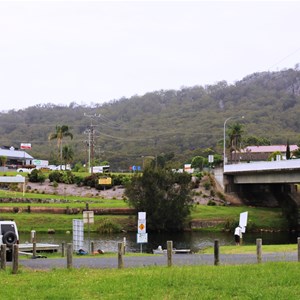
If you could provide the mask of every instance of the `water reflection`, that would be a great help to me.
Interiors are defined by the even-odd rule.
[[[165,249],[168,240],[172,240],[174,248],[181,249],[190,249],[194,252],[198,251],[214,244],[214,240],[218,239],[221,246],[224,245],[234,245],[233,233],[207,232],[185,232],[183,233],[148,233],[148,244],[142,244],[142,251],[150,253],[160,245]],[[95,250],[100,249],[106,252],[117,252],[117,243],[122,242],[125,237],[126,239],[126,249],[130,252],[139,252],[141,248],[141,244],[136,244],[136,233],[102,234],[90,233],[90,241],[94,242]],[[281,233],[268,232],[262,232],[260,233],[245,233],[243,239],[243,244],[247,245],[254,244],[257,238],[262,238],[264,245],[271,244],[280,244],[297,243],[298,233],[280,232]],[[72,234],[43,234],[37,233],[37,242],[45,243],[60,244],[64,242],[67,243],[72,243]],[[20,239],[21,243],[23,243],[30,240],[30,233],[26,234],[21,234]],[[84,240],[84,248],[88,250],[88,235],[85,233]]]

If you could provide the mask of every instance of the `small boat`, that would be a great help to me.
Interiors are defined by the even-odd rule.
[[[173,248],[172,253],[177,254],[184,254],[191,253],[191,250],[189,249],[177,249]],[[161,245],[160,247],[159,245],[157,249],[153,249],[153,254],[165,254],[167,253],[167,249],[162,249]]]

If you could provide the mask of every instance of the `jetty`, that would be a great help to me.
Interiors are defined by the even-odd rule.
[[[36,251],[39,252],[48,252],[52,253],[54,252],[58,252],[59,246],[58,244],[39,243],[36,243]],[[19,251],[24,252],[32,252],[33,250],[33,243],[21,243],[23,244],[19,244]]]

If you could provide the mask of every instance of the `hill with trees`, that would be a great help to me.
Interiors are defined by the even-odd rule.
[[[28,151],[35,158],[50,160],[51,163],[59,163],[62,147],[67,145],[73,150],[73,162],[86,163],[90,154],[92,160],[109,162],[113,170],[126,170],[132,165],[142,166],[151,158],[157,158],[157,163],[175,168],[181,167],[183,163],[191,162],[193,157],[210,153],[222,154],[223,144],[223,126],[226,119],[233,116],[246,116],[239,120],[243,127],[242,145],[258,143],[285,144],[288,139],[290,144],[299,143],[300,113],[300,72],[298,65],[294,68],[277,72],[265,72],[252,74],[233,84],[224,81],[211,85],[203,86],[183,87],[179,90],[163,90],[146,93],[145,95],[118,99],[105,104],[81,105],[72,103],[67,106],[48,104],[34,106],[20,110],[1,111],[0,116],[0,145],[19,147],[21,142],[28,142],[32,144],[32,149]],[[48,136],[55,137],[57,126],[67,126],[72,138],[62,138],[60,143]],[[232,124],[233,120],[229,120],[228,127]],[[5,110],[5,104],[1,108]]]

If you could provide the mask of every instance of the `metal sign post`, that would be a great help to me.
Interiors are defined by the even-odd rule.
[[[91,250],[90,247],[91,249],[90,234],[90,224],[93,224],[94,222],[94,211],[83,211],[83,222],[88,224],[88,250],[89,254]]]
[[[148,236],[146,232],[146,212],[139,212],[138,215],[138,228],[137,239],[137,243],[140,243],[141,250],[140,250],[142,254],[142,244],[148,242]]]

